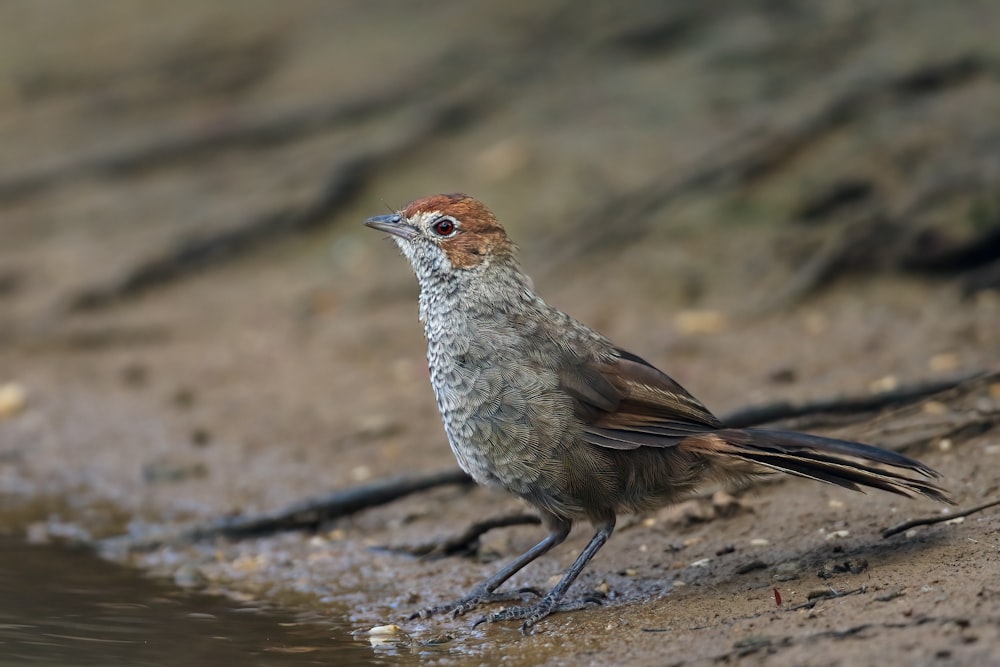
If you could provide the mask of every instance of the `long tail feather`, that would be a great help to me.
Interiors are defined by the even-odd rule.
[[[713,433],[711,438],[696,438],[711,450],[768,468],[860,491],[866,486],[909,497],[920,495],[946,503],[952,503],[945,490],[928,480],[939,478],[940,474],[921,462],[898,453],[859,443],[788,431],[757,429],[724,429]]]

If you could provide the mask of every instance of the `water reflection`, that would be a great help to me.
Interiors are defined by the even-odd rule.
[[[0,536],[0,665],[240,665],[377,665],[370,648],[351,642],[344,627],[297,622],[294,616],[242,607],[224,598],[188,593],[98,558],[85,551],[28,545]]]

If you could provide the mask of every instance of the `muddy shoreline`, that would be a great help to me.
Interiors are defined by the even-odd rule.
[[[0,410],[0,523],[8,536],[86,542],[265,512],[378,479],[454,468],[428,384],[414,280],[391,244],[360,225],[365,218],[434,191],[466,191],[487,202],[505,222],[541,295],[668,372],[719,414],[766,403],[857,396],[999,367],[1000,291],[993,251],[1000,189],[1000,51],[994,31],[1000,12],[988,3],[853,4],[819,9],[810,3],[634,3],[625,11],[567,2],[467,4],[437,0],[403,12],[392,2],[245,4],[150,3],[146,11],[104,1],[50,12],[31,2],[0,9],[0,73],[0,383],[10,404]],[[387,548],[452,536],[479,519],[524,511],[518,502],[482,489],[439,488],[300,532],[237,541],[215,540],[110,556],[183,585],[340,618],[358,629],[397,622],[412,639],[375,656],[412,655],[440,663],[581,664],[985,664],[1000,650],[1000,514],[995,509],[883,540],[879,531],[906,518],[938,514],[936,505],[788,480],[745,491],[723,504],[709,496],[646,516],[628,518],[572,590],[604,592],[605,605],[551,618],[530,638],[505,625],[469,627],[471,619],[402,620],[413,610],[455,596],[540,539],[537,526],[490,530],[472,557],[417,559]],[[902,448],[942,472],[961,509],[998,497],[1000,386],[987,382],[887,410],[786,421],[784,425]],[[568,564],[590,534],[581,525],[564,546],[516,577],[513,586],[545,585]]]

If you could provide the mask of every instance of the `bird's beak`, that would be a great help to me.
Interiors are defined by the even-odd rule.
[[[376,216],[368,219],[363,223],[367,226],[393,235],[406,240],[411,240],[418,234],[418,230],[404,221],[403,217],[398,213],[386,215]]]

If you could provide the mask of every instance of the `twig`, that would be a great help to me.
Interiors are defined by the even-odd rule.
[[[722,418],[723,423],[733,428],[743,428],[793,418],[825,413],[850,413],[869,412],[921,399],[937,393],[951,389],[964,383],[984,376],[985,372],[977,372],[944,379],[912,384],[876,394],[825,399],[797,404],[783,401],[740,409]]]
[[[803,609],[811,609],[820,602],[843,597],[860,594],[867,592],[867,585],[858,588],[846,591],[838,591],[831,588],[827,594],[815,596],[804,602],[788,608],[788,611],[795,611]]]
[[[522,525],[538,525],[542,522],[537,515],[529,514],[520,514],[496,517],[473,523],[463,532],[450,538],[438,540],[416,545],[381,547],[387,551],[398,552],[423,557],[444,557],[459,554],[474,554],[478,549],[478,542],[480,537],[492,529],[506,527]]]
[[[1000,498],[962,511],[936,515],[935,516],[909,520],[885,529],[881,533],[883,538],[888,538],[917,526],[930,525],[946,522],[955,519],[968,516],[996,506],[1000,506]]]
[[[472,480],[462,471],[457,469],[417,476],[403,476],[380,480],[367,484],[299,502],[275,512],[248,516],[223,518],[209,523],[186,528],[170,533],[137,539],[126,536],[106,540],[102,546],[111,547],[121,544],[129,551],[151,550],[167,544],[187,543],[222,537],[236,539],[261,536],[287,530],[314,530],[324,522],[370,508],[386,504],[411,494],[446,485],[472,485]]]

